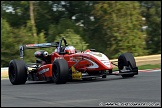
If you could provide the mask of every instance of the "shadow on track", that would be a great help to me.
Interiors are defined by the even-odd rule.
[[[136,76],[128,78],[117,77],[113,78],[115,77],[111,78],[106,77],[108,78],[101,78],[91,79],[77,80],[70,80],[65,84],[76,84],[89,83],[93,83],[103,81],[108,81],[119,80],[132,79],[136,78]],[[56,84],[53,82],[39,81],[28,81],[27,80],[26,85],[29,84],[52,84],[59,85],[61,84]]]

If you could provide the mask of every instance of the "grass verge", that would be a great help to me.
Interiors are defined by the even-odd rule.
[[[139,66],[138,67],[139,70],[152,69],[161,69],[161,64],[157,64],[153,65],[151,64],[148,64]],[[116,67],[114,68],[112,69],[114,70],[118,70],[118,68]]]
[[[139,71],[140,70],[149,69],[161,69],[161,64],[156,64],[154,65],[148,64],[140,66],[138,66]]]

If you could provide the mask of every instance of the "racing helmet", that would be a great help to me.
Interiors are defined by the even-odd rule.
[[[64,51],[65,52],[69,54],[71,54],[75,53],[76,50],[75,49],[73,46],[67,46]]]

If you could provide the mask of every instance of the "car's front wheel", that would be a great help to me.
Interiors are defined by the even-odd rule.
[[[118,59],[118,65],[119,71],[120,73],[123,69],[124,71],[127,70],[125,71],[135,72],[132,74],[126,74],[120,75],[124,78],[129,77],[133,77],[133,76],[138,74],[138,67],[136,65],[135,59],[133,55],[130,53],[124,53],[120,55]]]
[[[58,84],[65,84],[67,82],[69,74],[68,65],[66,61],[67,60],[62,59],[58,59],[54,61],[52,65],[52,77],[55,83]]]

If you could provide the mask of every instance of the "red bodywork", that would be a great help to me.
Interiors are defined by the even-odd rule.
[[[59,55],[58,53],[54,52],[53,52],[49,55],[50,61],[50,63],[46,63],[44,62],[41,67],[37,70],[37,76],[38,76],[40,80],[42,80],[46,77],[52,77],[52,62],[53,64],[54,60],[59,59],[65,59],[67,61],[69,69],[76,64],[75,67],[75,69],[81,72],[85,72],[85,71],[89,73],[94,72],[96,72],[104,70],[112,70],[112,68],[113,68],[111,63],[108,58],[107,58],[106,62],[109,63],[109,67],[102,63],[102,60],[99,60],[95,57],[91,55],[93,54],[89,54],[86,52],[81,52],[73,54],[69,54]],[[98,65],[97,67],[93,67],[89,68],[90,66],[95,65],[91,63],[93,62]],[[87,51],[90,52],[92,51]],[[103,61],[105,61],[104,59]]]

